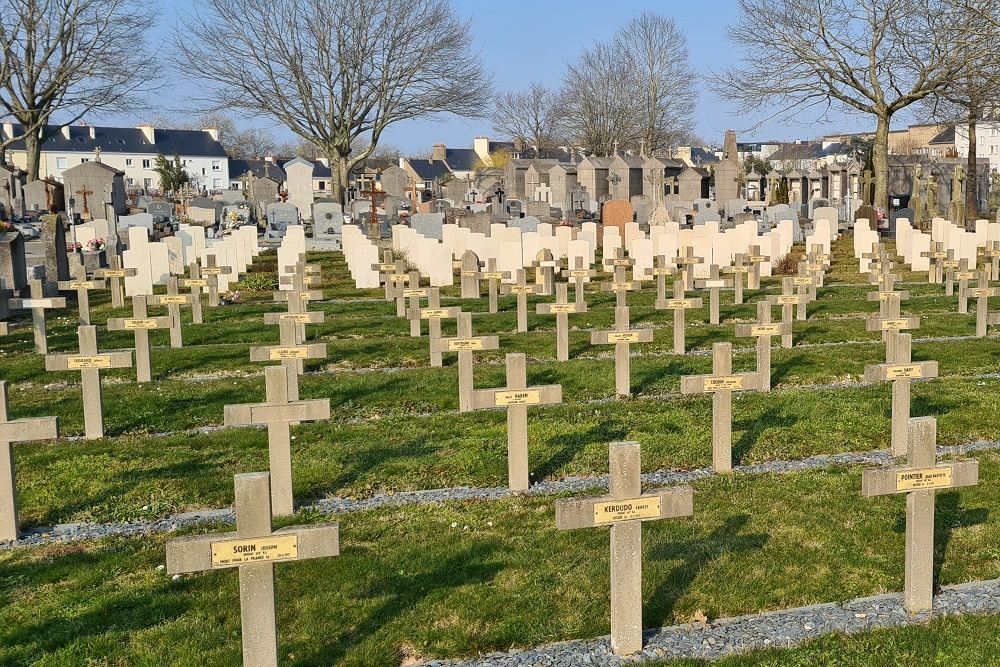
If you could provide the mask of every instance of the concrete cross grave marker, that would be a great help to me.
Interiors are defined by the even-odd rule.
[[[746,263],[746,256],[742,254],[736,254],[734,265],[722,267],[722,272],[728,274],[733,274],[732,281],[734,289],[734,305],[741,305],[743,302],[743,289],[744,273],[747,277],[746,279],[749,284],[749,275],[751,268],[750,264]]]
[[[56,282],[59,290],[76,291],[78,305],[79,319],[79,324],[86,325],[90,324],[89,290],[105,289],[105,284],[103,280],[88,280],[85,266],[81,263],[74,266],[72,270],[73,274],[73,280],[61,281]]]
[[[536,313],[556,315],[556,355],[558,361],[565,361],[569,360],[568,323],[568,314],[588,312],[586,304],[581,305],[568,302],[568,283],[560,283],[555,286],[556,296],[556,303],[542,303],[536,305]]]
[[[1000,279],[1000,241],[987,241],[986,246],[978,250],[978,256],[982,258],[986,269],[988,279],[992,280],[996,280]]]
[[[955,274],[960,266],[960,261],[954,258],[954,250],[949,250],[947,259],[941,262],[941,268],[944,272],[945,292],[945,296],[954,296]]]
[[[321,290],[311,290],[306,288],[303,282],[293,282],[292,290],[279,290],[272,293],[274,302],[287,302],[287,314],[306,314],[309,301],[320,300],[324,297]],[[296,321],[294,326],[297,336],[297,342],[303,342],[305,333],[305,323]]]
[[[713,469],[717,472],[731,471],[732,467],[732,391],[759,390],[762,385],[760,376],[756,373],[732,373],[732,344],[727,342],[713,344],[713,373],[708,375],[685,376],[681,378],[681,394],[696,394],[711,393],[713,397],[713,421],[712,428],[713,450]]]
[[[116,254],[112,252],[107,257],[108,268],[100,268],[95,270],[94,277],[101,280],[107,280],[111,294],[111,304],[113,308],[119,308],[124,307],[124,278],[129,277],[134,277],[137,273],[137,268],[123,268],[121,265],[121,258]]]
[[[191,294],[179,294],[178,280],[176,277],[169,277],[167,287],[167,293],[163,295],[150,295],[148,304],[156,306],[166,306],[169,314],[173,321],[170,331],[170,342],[172,348],[179,348],[183,347],[181,312],[181,306],[191,306],[193,302]]]
[[[289,378],[295,370],[283,365],[265,367],[266,403],[227,405],[224,409],[224,422],[226,426],[266,425],[268,435],[269,467],[272,481],[270,487],[270,503],[275,516],[291,515],[294,511],[293,485],[290,426],[305,421],[319,421],[330,419],[330,399],[299,400],[288,395]]]
[[[544,248],[537,253],[536,258],[532,263],[532,267],[536,268],[536,284],[541,285],[541,290],[540,294],[544,296],[549,296],[553,295],[554,273],[559,266],[558,260],[554,259],[550,249]]]
[[[509,279],[511,275],[509,271],[498,271],[495,258],[488,258],[486,270],[478,274],[477,278],[487,282],[488,292],[489,313],[496,313],[498,305],[498,296],[500,288],[501,280]]]
[[[26,299],[18,298],[11,298],[8,303],[10,309],[30,309],[32,313],[32,322],[35,353],[44,354],[48,353],[46,329],[46,318],[45,311],[49,309],[66,307],[66,301],[65,297],[45,298],[41,280],[31,280],[30,285],[30,298]]]
[[[405,267],[399,267],[400,261],[394,261],[393,256],[393,251],[390,249],[384,249],[382,255],[382,261],[371,265],[371,270],[379,272],[379,282],[384,285],[386,302],[393,299],[393,289],[394,285],[388,276],[405,271]],[[402,316],[398,312],[397,316]]]
[[[912,379],[927,378],[934,378],[938,376],[938,361],[912,362],[912,340],[910,334],[894,332],[890,332],[887,348],[887,363],[870,365],[865,368],[864,378],[866,382],[892,381],[891,418],[891,450],[894,456],[904,456],[907,450],[907,425],[910,414],[910,385]]]
[[[903,603],[906,610],[912,614],[931,610],[933,601],[934,531],[935,494],[938,489],[950,489],[978,485],[978,460],[971,460],[936,463],[936,420],[932,417],[909,418],[907,425],[907,465],[862,471],[862,495],[868,497],[905,493],[906,497],[904,588]]]
[[[771,295],[766,297],[767,301],[773,305],[780,305],[782,308],[782,322],[791,325],[793,317],[793,312],[796,307],[800,308],[803,315],[800,319],[804,319],[805,305],[809,301],[808,294],[802,293],[794,293],[793,279],[785,276],[782,280],[782,293],[778,295]],[[787,333],[782,336],[782,347],[787,348],[792,347],[793,342],[791,333]]]
[[[805,303],[800,304],[796,314],[797,319],[803,320],[806,319],[805,307],[807,302],[816,300],[817,296],[816,293],[818,280],[816,276],[811,274],[808,270],[805,262],[798,263],[798,275],[791,278],[792,284],[796,289],[796,293],[800,294],[804,294],[808,297]]]
[[[416,322],[419,332],[420,320],[427,320],[430,349],[430,366],[435,367],[443,366],[442,353],[435,343],[441,336],[441,320],[448,318],[457,318],[462,311],[460,307],[440,307],[440,288],[432,287],[427,290],[428,300],[428,308],[411,308],[407,310],[407,316],[412,322]]]
[[[612,281],[601,282],[601,290],[607,292],[614,292],[616,299],[616,308],[626,307],[626,296],[629,291],[635,291],[641,289],[641,282],[634,280],[627,280],[627,269],[635,264],[634,259],[625,257],[622,248],[618,247],[615,251],[615,256],[604,260],[605,270],[613,275]]]
[[[714,264],[710,268],[710,276],[706,279],[697,280],[695,283],[699,289],[709,289],[710,319],[710,324],[717,325],[720,323],[720,289],[732,287],[734,280],[721,278],[719,266]]]
[[[53,439],[58,437],[58,417],[23,418],[14,420],[10,419],[10,412],[7,389],[7,382],[0,380],[0,541],[16,541],[19,537],[18,509],[16,490],[16,479],[13,446],[15,442],[20,442]]]
[[[940,283],[943,278],[943,271],[941,267],[941,263],[948,259],[950,255],[949,251],[944,251],[944,242],[932,241],[929,250],[921,252],[919,256],[929,258],[928,283]]]
[[[588,267],[585,258],[578,256],[574,258],[574,267],[562,271],[562,276],[574,284],[574,299],[577,304],[585,304],[585,284],[591,281],[591,279],[597,276],[597,271]]]
[[[201,275],[207,279],[208,283],[208,303],[210,307],[218,307],[220,302],[219,297],[219,275],[228,275],[232,273],[232,268],[228,266],[219,267],[217,261],[217,257],[213,254],[209,254],[206,259],[206,266],[201,269]]]
[[[400,259],[392,265],[379,265],[383,267],[392,266],[392,270],[385,274],[386,294],[387,300],[395,300],[397,317],[405,317],[407,295],[403,294],[406,290],[406,286],[409,282],[409,275],[408,277],[406,263]],[[392,277],[407,276],[405,280],[398,282],[393,280]],[[415,289],[419,286],[414,286]]]
[[[898,298],[894,297],[886,302],[887,315],[883,317],[869,317],[866,321],[866,330],[870,332],[879,331],[886,342],[887,362],[892,361],[891,346],[894,341],[890,334],[907,330],[920,328],[920,318],[915,316],[898,316]]]
[[[953,279],[958,281],[958,310],[959,314],[968,314],[968,301],[969,297],[968,292],[969,286],[969,282],[978,278],[977,272],[969,269],[968,260],[964,258],[960,260],[958,269],[953,274]],[[985,279],[988,284],[988,272]]]
[[[190,302],[192,310],[192,324],[203,324],[203,313],[201,296],[204,290],[208,289],[208,278],[201,275],[201,266],[196,260],[189,265],[189,277],[179,279],[178,284],[179,288],[186,289],[190,289]]]
[[[681,275],[685,290],[689,291],[694,289],[694,266],[703,262],[705,258],[698,256],[694,256],[692,246],[685,246],[679,256],[672,260],[678,266],[681,271]]]
[[[630,378],[630,344],[653,342],[653,331],[649,329],[631,329],[629,321],[629,308],[624,306],[615,307],[615,325],[613,331],[594,331],[591,335],[591,345],[615,345],[615,380],[616,394],[620,396],[631,396]]]
[[[539,294],[541,290],[541,286],[534,284],[528,284],[526,281],[526,273],[525,269],[516,269],[516,284],[506,284],[502,286],[504,294],[514,294],[516,298],[517,328],[517,332],[527,332],[528,328],[527,319],[527,296],[530,294]]]
[[[147,295],[137,295],[132,296],[133,317],[129,318],[108,318],[107,325],[108,329],[114,331],[133,331],[135,343],[135,366],[138,383],[152,381],[149,336],[149,330],[172,328],[173,318],[169,316],[149,317],[147,307]]]
[[[298,400],[298,377],[303,371],[303,359],[319,359],[326,358],[327,352],[326,344],[322,342],[312,343],[302,343],[298,331],[299,323],[294,319],[287,317],[278,321],[279,331],[279,345],[256,346],[250,347],[250,361],[280,361],[282,366],[288,369],[286,394],[289,400]]]
[[[420,318],[410,314],[420,309],[420,299],[429,298],[430,290],[420,287],[420,272],[415,269],[391,275],[390,279],[394,285],[393,292],[396,299],[397,315],[402,308],[403,316],[409,320],[410,336],[416,338],[421,336]],[[408,306],[405,305],[408,298]]]
[[[508,478],[509,488],[513,491],[526,491],[529,486],[527,411],[529,406],[558,404],[562,402],[562,389],[560,385],[527,386],[526,371],[526,356],[520,353],[506,355],[506,371],[507,387],[472,391],[472,409],[504,408],[507,414],[508,462]]]
[[[760,377],[760,391],[770,391],[771,385],[771,336],[780,336],[791,335],[791,322],[772,323],[772,305],[766,301],[759,301],[757,305],[757,322],[748,324],[737,324],[735,332],[738,337],[757,337],[757,372]]]
[[[675,267],[668,263],[668,258],[664,255],[657,255],[654,259],[654,265],[651,269],[647,269],[647,275],[654,277],[656,282],[656,303],[666,302],[666,277],[675,275],[677,271]]]
[[[976,299],[976,337],[986,337],[988,324],[994,324],[998,323],[996,318],[988,313],[988,298],[1000,296],[1000,288],[992,288],[988,287],[989,281],[985,270],[978,272],[978,282],[977,287],[966,289],[966,297]]]
[[[440,353],[447,352],[457,352],[458,364],[459,412],[466,412],[472,409],[474,350],[494,350],[499,349],[498,336],[488,336],[474,337],[472,327],[472,314],[465,312],[460,312],[457,316],[457,335],[453,338],[439,338],[432,341],[432,351]]]
[[[75,371],[81,373],[82,403],[85,427],[85,437],[90,440],[104,437],[102,394],[100,371],[104,369],[132,367],[132,351],[117,351],[102,353],[98,352],[97,327],[92,325],[78,326],[79,353],[59,354],[46,354],[45,359],[45,370],[50,371]]]
[[[770,257],[761,254],[761,250],[759,245],[752,245],[749,249],[749,253],[746,257],[746,260],[751,267],[748,276],[748,289],[760,289],[761,269],[761,265],[765,262],[770,261]]]
[[[701,297],[689,299],[685,297],[685,285],[683,279],[679,278],[673,282],[673,299],[656,300],[655,308],[659,310],[670,309],[674,311],[673,332],[673,354],[685,355],[685,310],[695,308],[701,308],[703,304]]]
[[[172,539],[166,545],[166,569],[168,575],[182,574],[234,567],[239,569],[243,667],[278,667],[278,658],[274,584],[274,563],[335,556],[339,555],[339,524],[315,525],[297,525],[273,531],[268,473],[248,473],[235,476],[236,533],[197,535]]]
[[[901,306],[901,301],[909,298],[909,291],[879,291],[867,293],[867,301],[879,301],[879,319],[886,320],[894,320],[900,318]],[[883,341],[887,341],[891,329],[882,329],[882,336]]]
[[[642,540],[641,523],[646,521],[693,516],[693,490],[688,487],[677,487],[641,494],[641,454],[639,442],[618,442],[609,444],[610,495],[598,498],[557,500],[556,505],[556,525],[559,530],[565,530],[610,525],[611,621],[611,648],[616,655],[628,655],[642,650]]]

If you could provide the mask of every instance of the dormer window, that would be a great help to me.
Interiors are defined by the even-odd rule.
[[[126,141],[123,139],[120,138],[115,141],[120,145],[126,145]]]
[[[85,144],[86,142],[86,138],[82,137],[78,137],[77,140],[78,143]]]

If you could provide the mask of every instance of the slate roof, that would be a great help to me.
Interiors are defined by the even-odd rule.
[[[414,158],[405,160],[421,180],[430,181],[444,176],[451,173],[447,163],[443,161],[426,159],[427,158]]]
[[[697,147],[691,147],[691,160],[696,164],[713,164],[721,162],[719,157],[703,148]]]
[[[470,148],[446,148],[446,158],[447,166],[453,171],[473,171],[477,162],[479,157],[475,150]]]
[[[786,144],[773,153],[768,157],[768,161],[795,160],[812,160],[834,155],[841,155],[847,152],[847,144],[843,142],[834,143],[824,148],[821,142]]]
[[[929,145],[937,145],[942,144],[953,145],[955,142],[955,127],[951,126],[943,130],[936,135],[929,141]]]
[[[262,178],[266,175],[278,182],[284,182],[287,177],[282,169],[274,163],[269,163],[263,159],[241,160],[232,159],[229,164],[230,179],[237,179],[251,172],[258,178]]]
[[[186,130],[154,129],[155,144],[147,143],[143,130],[135,128],[94,127],[95,138],[90,137],[90,126],[69,126],[69,140],[64,136],[63,131],[49,125],[46,129],[55,133],[42,144],[42,152],[93,153],[97,146],[105,153],[176,154],[194,157],[227,157],[225,150],[209,133],[201,130]],[[10,150],[24,150],[23,139],[11,144]],[[13,131],[15,135],[21,134],[22,126],[15,124]]]
[[[323,162],[317,159],[311,159],[298,157],[289,159],[281,158],[276,158],[275,162],[280,163],[282,167],[282,173],[284,173],[284,166],[289,162],[295,159],[299,159],[313,163],[313,178],[330,178],[332,174],[330,167],[325,165]]]

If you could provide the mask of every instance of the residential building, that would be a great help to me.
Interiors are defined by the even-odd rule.
[[[976,131],[977,151],[977,158],[984,158],[989,160],[990,170],[1000,171],[1000,123],[982,123],[977,125]],[[967,158],[969,153],[969,134],[967,125],[959,125],[954,128],[954,144],[959,157]]]

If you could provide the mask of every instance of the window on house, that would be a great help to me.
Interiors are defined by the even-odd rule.
[[[217,160],[213,160],[212,163],[212,170],[215,171],[221,171],[221,161]]]
[[[125,162],[126,166],[133,166],[133,159],[131,158],[126,158]]]
[[[129,186],[133,186],[134,184],[134,179],[130,177],[126,178],[127,183]]]
[[[151,160],[149,159],[143,159],[142,162],[142,168],[145,169],[150,169],[151,167]]]
[[[318,190],[323,191],[326,189],[326,182],[324,181],[318,181]]]
[[[126,141],[123,139],[120,138],[115,141],[120,145],[126,145]]]
[[[206,174],[206,169],[204,168],[201,169],[202,175],[203,176],[207,175]]]
[[[87,143],[86,142],[86,138],[84,137],[77,137],[77,142],[83,144]]]
[[[81,158],[81,164],[84,163],[86,163],[90,161],[90,158]]]
[[[59,157],[56,161],[57,168],[62,169],[66,169],[68,166],[68,162],[67,158],[63,157]]]
[[[217,189],[215,190],[221,189],[222,185],[221,179],[215,178],[217,179],[213,179],[213,189]]]
[[[146,189],[151,188],[152,184],[152,179],[150,178],[144,178],[143,181],[143,187],[148,188]]]

